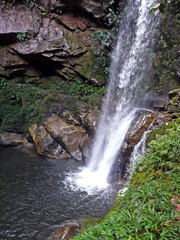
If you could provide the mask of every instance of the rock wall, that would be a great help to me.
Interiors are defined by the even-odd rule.
[[[45,1],[41,0],[34,3],[34,1],[29,1],[29,3],[16,1],[14,4],[9,4],[13,1],[3,1],[7,3],[0,5],[0,55],[2,56],[0,59],[0,76],[5,77],[25,76],[29,78],[36,78],[40,77],[45,73],[57,74],[62,78],[68,80],[78,77],[83,79],[87,77],[81,70],[84,63],[81,59],[89,50],[91,33],[95,30],[104,28],[105,23],[107,19],[106,15],[108,4],[105,4],[106,1],[97,1],[93,0],[89,1],[70,1],[66,0],[62,1]],[[97,78],[95,82],[99,82]]]

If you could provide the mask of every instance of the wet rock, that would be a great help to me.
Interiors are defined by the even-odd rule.
[[[123,177],[125,172],[125,169],[127,165],[129,162],[131,154],[135,146],[140,140],[143,134],[148,128],[152,123],[156,117],[156,114],[152,112],[144,111],[142,111],[138,113],[137,116],[133,122],[126,135],[122,149],[120,151],[119,158],[117,159],[117,163],[120,164],[121,168],[120,171],[121,177]],[[116,167],[118,167],[117,164]]]
[[[85,140],[86,142],[89,138],[87,134],[84,129],[80,128],[79,126],[75,126],[71,124],[66,123],[63,119],[60,118],[56,115],[54,114],[46,120],[44,124],[47,131],[53,139],[61,145],[68,152],[70,156],[76,160],[80,161],[83,159],[82,150]]]
[[[129,148],[129,146],[133,147],[139,142],[143,134],[147,129],[156,117],[155,113],[149,112],[144,111],[138,114],[138,115],[132,124],[126,135],[125,141],[128,145]]]
[[[76,235],[80,231],[80,227],[81,227],[79,222],[73,221],[75,222],[69,222],[58,228],[52,235],[47,238],[47,240],[67,240],[71,238]]]
[[[5,146],[16,147],[20,145],[28,145],[28,141],[27,140],[22,134],[12,133],[6,132],[2,132],[4,133],[0,133],[0,145]]]
[[[70,157],[70,156],[61,146],[61,145],[56,142],[49,134],[43,126],[38,127],[37,124],[35,124],[29,127],[29,131],[32,137],[35,144],[36,149],[39,154],[48,158],[55,159],[69,159]]]

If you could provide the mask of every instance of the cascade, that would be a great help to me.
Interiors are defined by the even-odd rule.
[[[106,95],[103,104],[103,113],[99,122],[95,142],[93,147],[89,164],[79,175],[76,181],[78,185],[91,186],[97,186],[101,187],[106,186],[108,176],[111,170],[113,164],[116,160],[126,134],[135,116],[143,95],[145,93],[143,84],[149,80],[152,66],[153,56],[152,46],[153,48],[153,38],[158,22],[154,14],[148,14],[150,6],[154,4],[154,0],[129,0],[125,9],[123,17],[119,31],[119,35],[116,46],[112,54],[111,64],[109,78],[109,83]]]

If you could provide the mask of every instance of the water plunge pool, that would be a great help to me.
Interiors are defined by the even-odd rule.
[[[118,189],[111,185],[107,188],[102,190],[94,189],[89,195],[85,189],[81,189],[73,185],[73,178],[71,182],[65,180],[74,173],[78,172],[81,163],[72,160],[66,161],[53,161],[43,159],[37,155],[29,155],[10,148],[0,148],[0,240],[6,240],[10,239],[15,240],[44,240],[65,221],[70,220],[79,219],[85,217],[93,218],[96,217],[104,217],[116,201],[116,196]]]

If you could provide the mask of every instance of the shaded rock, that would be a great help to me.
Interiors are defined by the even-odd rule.
[[[59,118],[57,115],[53,114],[50,118],[48,118],[44,124],[47,131],[53,139],[59,143],[71,156],[73,158],[76,160],[80,161],[84,158],[83,157],[81,149],[82,149],[85,141],[87,141],[88,137],[88,136],[84,130],[78,126],[75,126],[71,124],[66,123],[63,119]]]
[[[27,141],[26,137],[25,137],[21,134],[14,133],[4,132],[2,133],[0,133],[0,145],[5,146],[16,147],[20,145],[28,145],[28,141]]]
[[[28,63],[14,52],[10,47],[3,47],[1,48],[0,49],[0,57],[1,55],[0,61],[0,65],[1,65],[5,68],[14,67],[12,68],[23,67],[27,65],[28,65]]]
[[[9,75],[7,71],[6,72],[5,68],[0,65],[0,76],[3,77],[9,77]]]
[[[153,109],[157,111],[164,111],[166,107],[166,105],[164,101],[158,100],[160,101],[158,101],[153,105]]]
[[[103,8],[102,3],[101,1],[91,0],[84,0],[80,1],[74,0],[64,0],[62,1],[68,5],[73,6],[75,9],[75,7],[85,11],[86,12],[90,14],[92,14],[93,17],[98,19],[104,17],[105,12]]]
[[[0,44],[7,44],[5,45],[15,42],[17,42],[17,34],[19,33],[23,33],[35,36],[39,32],[40,26],[40,18],[35,11],[31,11],[30,9],[23,9],[23,11],[20,7],[16,6],[16,8],[8,9],[5,8],[1,13],[0,16]]]
[[[85,138],[82,144],[81,148],[83,160],[84,160],[86,165],[88,165],[91,155],[91,151],[93,146],[93,140],[90,138]]]
[[[36,149],[39,154],[48,158],[55,159],[69,159],[70,157],[70,156],[61,146],[61,145],[56,142],[49,134],[43,126],[38,127],[37,124],[35,124],[29,127],[29,131],[32,137],[35,144]]]
[[[175,89],[169,92],[169,96],[168,111],[171,113],[179,113],[180,111],[180,89]]]
[[[82,16],[78,16],[76,13],[76,15],[72,13],[65,13],[67,14],[63,14],[59,15],[55,14],[54,13],[53,18],[61,22],[66,27],[71,30],[75,30],[80,29],[81,31],[85,31],[88,27],[91,27],[93,23],[89,20],[86,18]]]
[[[47,240],[67,240],[71,238],[76,235],[76,234],[80,232],[79,231],[81,227],[79,222],[73,221],[75,222],[69,222],[58,228],[52,235],[47,238]]]

